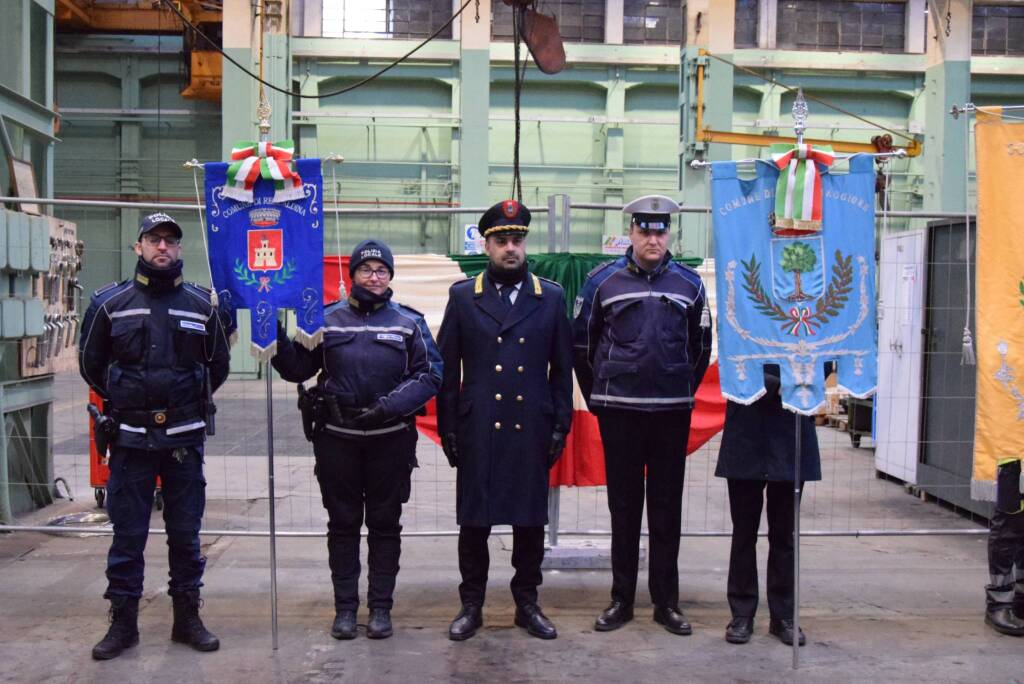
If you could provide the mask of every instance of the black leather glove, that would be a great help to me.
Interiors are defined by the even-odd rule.
[[[354,416],[351,420],[351,424],[354,428],[364,430],[376,427],[386,422],[389,417],[385,407],[382,402],[377,401]]]
[[[549,469],[555,465],[559,459],[565,447],[568,434],[557,429],[553,431],[551,441],[548,452],[547,460]]]
[[[441,436],[442,449],[451,467],[456,468],[458,464],[458,453],[455,434],[453,433],[448,433]]]

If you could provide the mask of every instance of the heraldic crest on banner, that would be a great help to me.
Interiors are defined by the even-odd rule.
[[[805,156],[811,164],[824,160],[814,180],[821,197],[804,202],[815,209],[815,219],[795,222],[775,213],[782,210],[776,200],[778,186],[792,191],[792,183],[780,182],[780,169],[774,164],[758,162],[754,179],[740,179],[736,163],[712,163],[712,206],[714,227],[717,288],[720,310],[718,320],[721,385],[724,396],[747,405],[764,395],[762,365],[779,364],[781,372],[781,396],[785,408],[810,416],[824,404],[824,362],[836,361],[839,385],[861,399],[873,393],[876,385],[876,359],[874,233],[874,171],[871,156],[851,157],[848,174],[833,174],[824,169],[832,162],[831,154],[816,157],[813,152]]]
[[[295,308],[297,321],[296,340],[312,350],[320,341],[323,333],[323,296],[322,177],[318,158],[294,161],[295,171],[281,161],[265,178],[254,172],[250,173],[249,200],[240,200],[238,163],[206,163],[206,196],[209,246],[212,275],[222,310],[235,322],[239,308],[251,309],[252,354],[261,360],[269,360],[276,352],[276,311],[282,308]],[[281,167],[287,172],[288,194],[282,194]]]

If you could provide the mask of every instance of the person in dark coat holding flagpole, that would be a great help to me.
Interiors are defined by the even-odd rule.
[[[769,632],[788,645],[793,644],[794,584],[794,477],[796,420],[793,413],[784,408],[780,396],[780,372],[777,364],[765,364],[764,369],[766,394],[748,406],[728,400],[723,434],[715,476],[726,478],[733,529],[728,578],[728,600],[732,616],[724,637],[729,643],[742,644],[750,641],[758,599],[758,583],[756,561],[756,546],[762,511],[766,498],[769,551],[767,569],[767,594],[770,616]],[[820,456],[813,418],[800,415],[801,443],[801,478],[803,482],[821,480]],[[806,642],[802,629],[799,637],[801,646]]]
[[[512,564],[516,571],[510,585],[516,605],[515,624],[541,639],[554,639],[558,632],[539,607],[537,587],[541,584],[550,469],[563,450],[572,419],[572,371],[569,324],[562,287],[530,273],[524,253],[531,212],[513,199],[492,206],[478,222],[489,259],[487,269],[475,278],[453,284],[438,338],[445,371],[437,405],[439,434],[449,463],[457,469],[457,521],[460,526],[458,549],[462,580],[459,590],[462,608],[448,630],[451,640],[470,639],[483,624],[482,614],[489,564],[488,541],[492,525],[513,526]]]

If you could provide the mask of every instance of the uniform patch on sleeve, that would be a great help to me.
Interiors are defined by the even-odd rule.
[[[179,324],[180,328],[199,331],[206,332],[206,328],[203,324],[196,322],[185,320],[179,320]]]
[[[378,340],[382,340],[399,342],[403,342],[405,340],[401,335],[393,333],[377,333],[376,338]]]
[[[584,303],[584,299],[582,295],[578,295],[575,299],[574,305],[573,318],[578,318],[581,312]]]

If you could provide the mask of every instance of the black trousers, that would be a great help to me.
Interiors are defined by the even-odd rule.
[[[513,549],[511,562],[515,572],[510,583],[511,592],[517,606],[538,603],[538,588],[542,583],[541,565],[544,555],[544,527],[513,526]],[[462,580],[459,586],[460,599],[463,605],[483,606],[485,598],[489,566],[488,539],[491,531],[491,527],[460,526],[458,543],[459,566]]]
[[[368,607],[390,609],[399,567],[402,504],[409,498],[411,468],[415,462],[416,427],[410,426],[403,430],[369,437],[340,438],[327,431],[321,432],[314,440],[315,469],[328,519],[328,555],[334,589],[336,610],[356,610],[359,604],[358,587],[360,572],[360,533],[364,518],[368,532]]]
[[[993,610],[1015,604],[1024,610],[1024,512],[1010,513],[1001,511],[997,508],[990,522],[990,532],[988,544],[988,554],[990,573],[990,582],[986,589],[987,604],[989,609]]]
[[[113,450],[109,461],[110,474],[107,486],[107,510],[114,529],[114,534],[108,555],[107,568],[108,588],[103,598],[122,596],[139,598],[143,593],[144,553],[147,542],[156,481],[160,477],[164,501],[163,516],[165,523],[169,565],[169,594],[173,596],[197,590],[201,587],[206,560],[201,553],[199,532],[205,508],[206,479],[203,473],[203,445],[188,447],[180,461],[173,456],[174,450],[166,449],[148,451],[117,446]]]
[[[769,551],[767,569],[767,595],[771,619],[792,619],[794,608],[794,529],[793,482],[727,479],[733,530],[727,588],[728,600],[733,617],[754,617],[759,597],[756,557],[756,544],[766,490]]]
[[[597,415],[604,449],[608,500],[612,530],[612,599],[631,605],[635,600],[646,476],[646,495],[649,538],[649,592],[655,606],[673,607],[678,604],[678,556],[680,543],[682,496],[685,468],[685,457],[691,414],[689,410],[647,412],[602,408]]]

